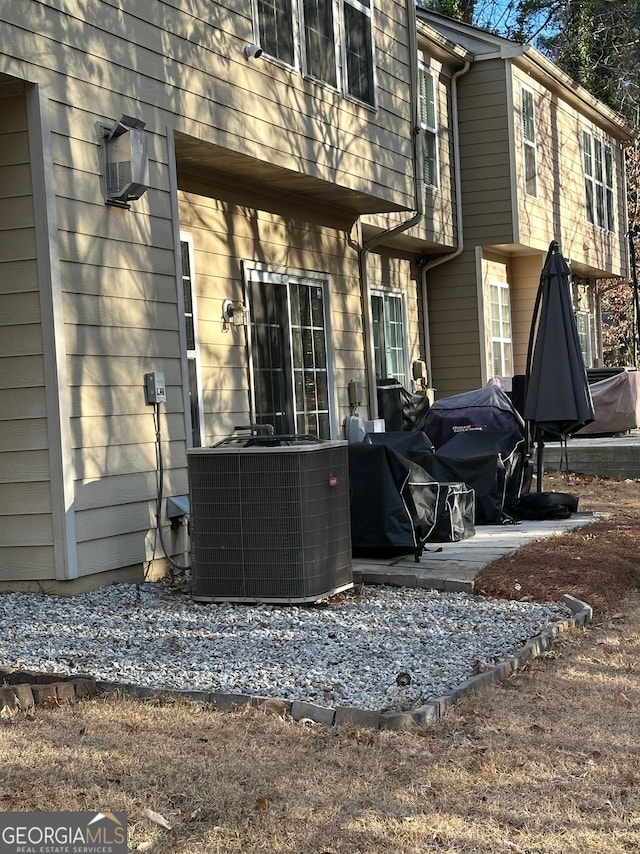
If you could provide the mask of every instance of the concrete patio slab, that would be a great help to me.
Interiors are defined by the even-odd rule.
[[[483,568],[498,558],[510,555],[525,544],[542,539],[552,537],[591,523],[597,517],[592,512],[577,513],[565,520],[523,521],[514,525],[489,525],[477,526],[475,536],[459,542],[441,543],[428,543],[418,562],[412,554],[384,558],[379,556],[353,558],[354,581],[367,584],[384,584],[450,591],[473,591],[475,578]]]

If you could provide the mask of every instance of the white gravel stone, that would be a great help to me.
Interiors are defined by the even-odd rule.
[[[570,616],[564,606],[490,599],[465,594],[390,587],[366,587],[360,595],[346,595],[333,602],[309,606],[201,604],[163,582],[134,585],[109,586],[71,599],[18,593],[0,595],[0,623],[4,629],[0,644],[0,667],[18,667],[62,674],[92,674],[99,680],[157,688],[253,694],[265,697],[307,701],[324,706],[346,705],[367,709],[410,709],[449,692],[474,674],[474,668],[504,660],[551,622]]]

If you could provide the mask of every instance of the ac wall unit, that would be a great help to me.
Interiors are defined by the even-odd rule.
[[[255,440],[251,446],[224,444],[210,448],[189,449],[188,456],[191,520],[192,595],[195,600],[213,602],[226,601],[243,602],[304,603],[316,601],[353,586],[347,444],[342,441],[311,442],[290,440],[280,445],[278,436]]]

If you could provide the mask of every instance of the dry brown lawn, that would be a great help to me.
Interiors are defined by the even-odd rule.
[[[456,706],[439,724],[410,732],[371,731],[350,726],[330,729],[255,710],[227,714],[188,702],[140,701],[112,696],[0,721],[0,810],[124,810],[128,813],[130,848],[139,851],[223,854],[262,852],[304,854],[425,854],[429,852],[603,854],[640,851],[640,601],[636,530],[640,525],[639,484],[577,480],[546,482],[546,488],[578,492],[583,509],[616,511],[598,527],[529,546],[482,575],[497,595],[514,595],[513,578],[519,578],[520,594],[534,598],[556,590],[598,599],[595,623],[559,639],[548,652],[509,680]],[[167,830],[146,816],[147,809],[162,815],[171,827]]]

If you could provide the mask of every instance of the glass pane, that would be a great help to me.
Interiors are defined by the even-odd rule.
[[[384,337],[383,310],[383,301],[381,296],[373,295],[371,299],[373,335],[375,360],[375,365],[376,379],[385,378],[383,371]]]
[[[333,86],[337,86],[337,77],[335,57],[334,32],[332,0],[304,0],[304,12],[307,68],[309,74]]]
[[[265,52],[292,65],[294,61],[293,38],[293,24],[291,0],[258,0],[257,6],[259,27],[260,44]]]
[[[602,143],[598,140],[594,140],[594,156],[595,178],[597,181],[602,182],[603,178],[602,149]]]
[[[189,396],[192,430],[192,447],[199,447],[203,444],[200,432],[199,403],[199,397],[197,380],[196,359],[188,359],[189,387]]]
[[[370,17],[345,1],[344,12],[345,22],[347,91],[356,98],[370,104],[374,104],[373,87],[373,67]]]
[[[500,345],[497,342],[493,342],[492,347],[492,372],[493,376],[502,376],[502,365]]]
[[[584,167],[584,171],[585,175],[593,176],[593,164],[592,155],[591,136],[585,131],[583,131],[583,145]]]
[[[292,358],[294,370],[304,367],[303,344],[301,330],[294,328],[292,331],[292,345],[293,349]]]
[[[613,167],[612,152],[609,146],[604,146],[605,168],[605,175],[606,185],[611,188],[613,187]]]
[[[312,368],[314,365],[314,357],[313,334],[311,329],[302,329],[302,350],[303,366],[306,368]]]
[[[304,375],[302,371],[295,370],[294,373],[294,382],[295,396],[296,410],[300,411],[304,411],[304,403],[305,399],[304,390]]]
[[[318,327],[324,327],[324,312],[323,291],[321,287],[312,287],[310,296],[311,302],[311,321],[313,326]]]
[[[303,325],[306,326],[311,325],[311,311],[309,287],[305,285],[296,285],[295,290],[299,306],[299,314],[296,316],[299,317],[299,325]],[[296,326],[296,321],[292,319],[292,324]]]
[[[612,231],[615,229],[614,206],[613,192],[608,188],[606,191],[606,203],[607,225],[608,230]]]
[[[587,222],[595,223],[594,204],[593,182],[588,177],[585,181],[586,209]]]
[[[328,439],[330,436],[330,430],[329,417],[328,413],[319,413],[317,419],[317,433],[313,434],[323,439]]]
[[[510,344],[506,343],[504,346],[504,362],[502,368],[502,372],[499,376],[513,376],[513,368],[512,353],[512,349]]]
[[[314,344],[313,348],[314,352],[314,363],[318,366],[326,366],[326,358],[325,339],[324,330],[320,329],[313,329],[313,340]]]
[[[534,196],[537,194],[537,181],[536,158],[535,149],[530,145],[525,144],[524,148],[525,158],[525,178],[526,194]]]
[[[600,227],[605,225],[604,208],[604,192],[602,184],[596,184],[596,201],[597,223]]]
[[[316,384],[317,408],[321,410],[328,410],[328,380],[326,372],[318,372],[316,375]]]
[[[438,186],[437,177],[436,139],[435,134],[427,131],[423,134],[424,152],[424,181],[428,186]]]

